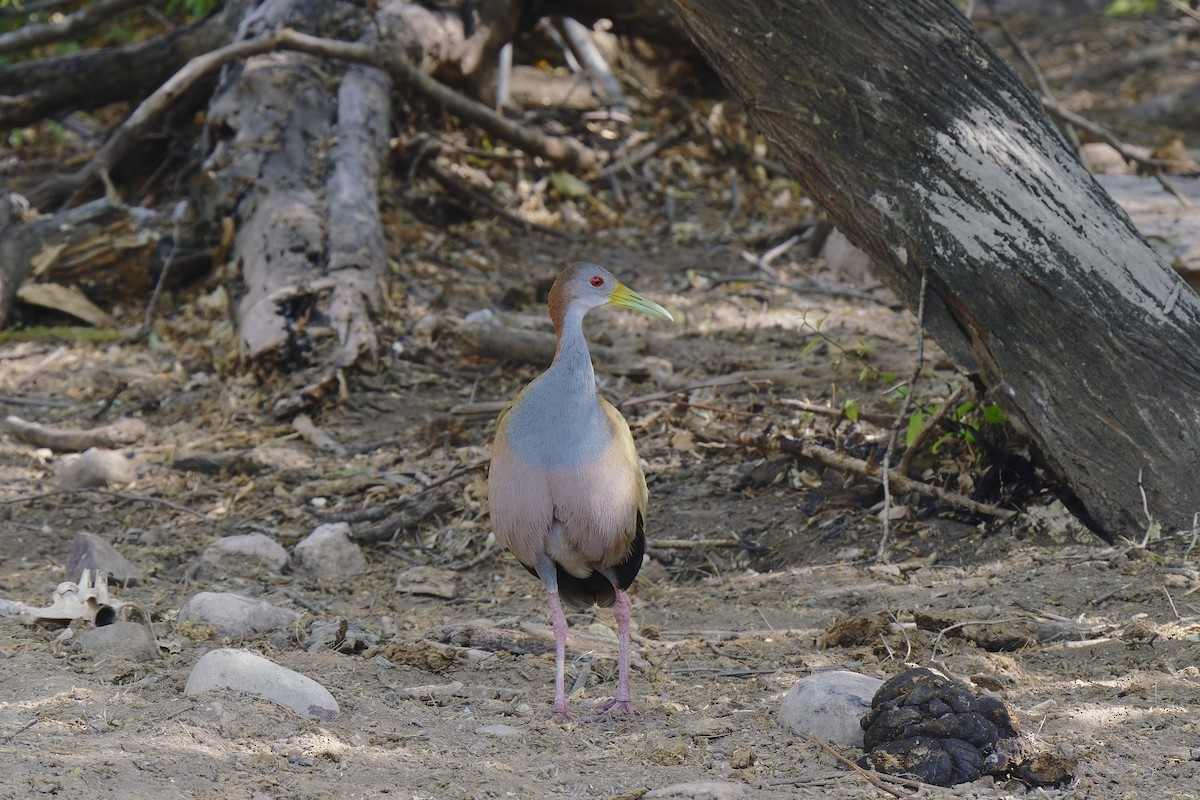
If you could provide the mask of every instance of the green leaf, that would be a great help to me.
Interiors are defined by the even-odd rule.
[[[846,401],[843,408],[843,412],[847,418],[853,422],[857,422],[859,418],[859,406],[857,400],[851,399]]]
[[[952,418],[957,421],[962,419],[967,414],[974,410],[976,404],[972,401],[967,401],[957,406],[952,414]]]
[[[944,444],[948,441],[954,438],[955,434],[951,433],[945,433],[936,440],[931,447],[931,453],[936,455]]]
[[[1147,530],[1147,541],[1157,541],[1161,538],[1162,532],[1162,523],[1156,520],[1150,524]]]
[[[918,409],[913,411],[910,416],[906,436],[906,446],[912,446],[920,432],[924,424],[925,418],[924,412]]]
[[[566,197],[574,198],[586,196],[590,193],[590,188],[587,183],[570,173],[563,171],[555,171],[550,174],[550,182],[558,192]]]
[[[1158,0],[1112,0],[1103,11],[1103,16],[1114,17],[1131,16],[1149,13],[1156,11],[1159,5]]]
[[[1006,423],[1007,419],[1006,415],[1002,408],[996,404],[992,403],[984,407],[983,412],[985,421],[991,424],[1000,425]]]

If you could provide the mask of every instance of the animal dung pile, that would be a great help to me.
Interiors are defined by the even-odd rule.
[[[1074,778],[1075,764],[1061,755],[1038,752],[1032,741],[1021,733],[1014,711],[998,698],[976,694],[968,685],[928,668],[912,668],[887,680],[874,695],[871,710],[861,719],[866,753],[860,764],[886,774],[911,776],[923,782],[945,787],[977,780],[985,775],[1015,779],[1032,786],[1060,785]]]

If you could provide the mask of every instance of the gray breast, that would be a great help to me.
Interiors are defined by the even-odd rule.
[[[612,432],[595,393],[594,386],[564,386],[554,381],[551,373],[547,373],[529,387],[521,401],[506,417],[506,439],[513,451],[523,460],[540,469],[553,470],[576,468],[599,458],[612,442]]]

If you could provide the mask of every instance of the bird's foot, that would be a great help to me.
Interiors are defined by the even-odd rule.
[[[551,718],[557,722],[568,723],[577,722],[578,718],[569,711],[565,703],[560,705],[556,703],[551,712]]]
[[[592,719],[599,719],[611,714],[615,711],[622,711],[632,716],[635,714],[631,698],[623,698],[618,697],[601,703],[596,706],[596,710],[600,713]]]

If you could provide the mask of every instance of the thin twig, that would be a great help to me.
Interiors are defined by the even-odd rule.
[[[776,281],[780,281],[780,276],[771,265],[774,260],[801,241],[801,235],[793,235],[780,244],[770,249],[759,257],[748,251],[743,251],[740,257],[752,264]]]
[[[1002,17],[997,11],[994,0],[986,0],[986,4],[993,20],[1006,40],[1032,74],[1042,97],[1053,98],[1053,94],[1043,74],[1030,54],[1016,36],[1011,31],[1004,22]],[[1078,152],[1081,144],[1077,133],[1073,124],[1064,120],[1065,132],[1073,148]]]
[[[845,406],[831,406],[790,398],[779,398],[776,402],[786,407],[794,408],[811,413],[836,419],[842,419],[846,418]],[[860,408],[857,415],[858,419],[878,425],[885,426],[892,423],[892,418],[881,413],[870,412]]]
[[[932,414],[928,417],[917,434],[902,455],[896,470],[903,474],[908,474],[912,461],[932,432],[938,428],[947,415],[955,409],[964,395],[968,391],[965,384],[958,387],[952,395]]]
[[[0,500],[0,505],[7,505],[32,502],[46,498],[64,495],[74,495],[91,494],[107,496],[131,502],[146,502],[161,505],[183,513],[188,514],[206,522],[211,522],[210,518],[204,514],[169,500],[151,496],[134,494],[90,487],[86,488],[53,490],[31,495],[24,495],[13,499]]]
[[[437,167],[432,159],[426,158],[419,161],[419,168],[427,173],[446,189],[466,196],[471,201],[529,232],[535,231],[558,238],[569,238],[564,232],[528,220],[514,213],[482,192],[477,190],[465,181],[456,176]]]
[[[1161,588],[1171,608],[1171,609],[1177,620],[1183,620],[1175,604],[1167,586],[1163,585]]]
[[[723,539],[699,539],[695,540],[683,539],[651,539],[647,541],[648,546],[658,549],[694,549],[704,547],[727,547],[732,548],[741,547],[745,544],[738,538],[725,538]]]
[[[1193,9],[1181,0],[1167,0],[1173,8],[1197,21],[1200,21],[1200,12]]]
[[[890,484],[903,492],[912,491],[973,513],[1008,519],[1016,515],[1016,511],[976,501],[959,493],[913,479],[892,470],[889,478]],[[780,447],[782,452],[799,454],[819,461],[837,469],[853,472],[871,478],[881,479],[881,467],[820,446],[784,436],[781,440]]]
[[[144,310],[143,321],[139,336],[146,336],[152,330],[154,309],[158,301],[179,248],[179,244],[181,237],[181,228],[182,216],[178,211],[172,215],[172,246],[164,260],[154,288]]]
[[[799,283],[783,281],[770,276],[748,275],[728,275],[710,278],[710,283],[712,287],[730,283],[757,283],[789,290],[802,294],[812,294],[857,299],[891,307],[891,302],[860,290],[830,282],[807,279]]]
[[[413,494],[405,499],[410,499],[424,494],[431,490],[464,476],[489,465],[491,457],[479,459],[463,467],[453,470],[445,475],[426,484]]]
[[[789,378],[794,376],[794,369],[800,362],[793,362],[776,368],[759,370],[751,370],[733,373],[686,386],[628,398],[617,404],[621,409],[652,402],[668,401],[679,395],[686,394],[699,389],[743,385],[758,389],[760,385],[770,385],[776,382],[784,382]]]
[[[596,166],[602,156],[576,139],[552,136],[501,117],[486,106],[455,91],[419,69],[399,49],[321,38],[284,28],[256,38],[233,43],[194,58],[143,101],[113,132],[105,143],[87,163],[74,173],[48,180],[34,190],[35,196],[54,198],[78,192],[105,170],[109,170],[127,154],[138,137],[161,117],[185,91],[226,64],[283,49],[373,66],[384,70],[396,80],[410,86],[465,122],[477,125],[493,135],[561,166],[588,169]]]
[[[841,763],[855,771],[874,786],[880,790],[898,798],[906,798],[914,796],[912,793],[904,792],[886,785],[883,780],[892,776],[885,776],[872,770],[867,770],[838,753],[835,749],[820,737],[810,731],[810,736],[812,740]]]
[[[746,411],[717,406],[709,404],[697,403],[680,400],[675,400],[674,405],[683,408],[689,408],[712,412],[718,414],[733,416],[750,417],[761,417],[766,415],[762,412],[756,412]]]
[[[1180,162],[1153,158],[1137,152],[1109,131],[1061,105],[1058,101],[1051,97],[1043,96],[1041,100],[1042,105],[1052,114],[1075,125],[1113,147],[1125,160],[1156,169],[1180,166]]]
[[[131,7],[140,4],[143,0],[99,0],[76,12],[49,23],[28,25],[0,35],[0,55],[11,53],[62,40],[75,37],[91,29],[113,22],[115,17]],[[44,18],[54,19],[60,15],[48,15]]]
[[[971,625],[985,625],[1008,624],[1016,622],[1025,622],[1029,621],[1028,617],[1007,617],[1005,618],[964,620],[950,625],[938,631],[938,633],[931,644],[932,652],[931,659],[936,658],[940,643],[945,637],[946,633]]]
[[[678,123],[669,127],[650,142],[632,151],[619,155],[608,165],[597,174],[597,178],[601,179],[616,175],[623,171],[630,171],[635,166],[655,155],[658,151],[682,137],[689,131],[688,126],[683,123]]]

